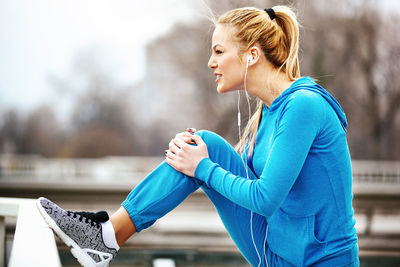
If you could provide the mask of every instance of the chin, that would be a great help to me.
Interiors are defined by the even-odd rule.
[[[228,88],[221,85],[218,85],[217,88],[217,92],[220,94],[226,93],[232,91],[236,90],[233,88]]]
[[[217,87],[217,91],[219,94],[223,94],[225,91],[221,88]]]
[[[221,86],[219,85],[218,84],[216,89],[219,94],[225,93],[224,92],[224,88]]]
[[[217,87],[217,92],[220,94],[222,94],[235,91],[241,90],[240,88],[232,87],[228,88],[220,86]]]
[[[217,88],[217,92],[220,94],[223,94],[230,91],[231,90],[221,89]]]

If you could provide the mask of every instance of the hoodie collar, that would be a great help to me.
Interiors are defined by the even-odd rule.
[[[329,94],[326,90],[319,85],[310,77],[301,77],[292,83],[292,85],[288,88],[278,97],[274,100],[269,108],[263,103],[263,113],[269,111],[267,112],[272,112],[282,105],[284,103],[288,96],[300,89],[312,91],[319,94],[324,97],[324,98],[332,107],[335,111],[341,123],[344,130],[345,130],[347,126],[347,122],[345,114],[343,110],[340,105],[333,96]]]

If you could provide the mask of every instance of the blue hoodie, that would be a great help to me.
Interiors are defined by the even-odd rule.
[[[346,139],[346,117],[338,102],[325,90],[308,77],[304,77],[297,80],[277,98],[273,102],[269,108],[263,105],[262,118],[259,126],[253,156],[246,157],[247,152],[243,153],[250,171],[250,179],[234,175],[207,158],[201,161],[195,171],[195,177],[201,180],[229,199],[240,205],[266,217],[268,224],[267,243],[271,251],[296,266],[317,265],[322,262],[336,257],[356,247],[357,240],[352,202],[352,173],[350,156]]]

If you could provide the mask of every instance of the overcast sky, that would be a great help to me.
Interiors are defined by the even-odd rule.
[[[126,85],[133,84],[141,78],[145,67],[144,56],[144,47],[150,40],[168,31],[174,23],[181,21],[188,22],[205,16],[201,11],[204,7],[203,0],[108,0],[0,0],[0,112],[13,107],[23,111],[29,111],[41,104],[54,103],[54,99],[59,98],[58,93],[52,88],[49,78],[54,77],[66,78],[72,72],[73,62],[78,54],[91,49],[95,49],[105,56],[105,60],[115,71],[114,77],[116,81]],[[400,10],[400,0],[384,0],[377,1],[377,7],[389,10]]]
[[[191,0],[148,0],[144,1],[118,0],[109,1],[91,0],[0,0],[0,111],[13,107],[21,110],[28,111],[43,103],[51,103],[57,95],[51,87],[48,77],[66,77],[71,71],[74,58],[80,52],[93,48],[98,49],[105,54],[107,59],[111,59],[112,66],[117,66],[117,83],[132,84],[143,76],[144,64],[144,47],[152,39],[168,31],[175,22],[180,21],[187,22],[200,17],[201,1]]]

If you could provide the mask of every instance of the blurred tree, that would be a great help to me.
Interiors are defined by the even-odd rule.
[[[285,3],[295,7],[302,25],[300,39],[301,46],[300,53],[302,74],[314,77],[338,99],[347,114],[350,123],[348,137],[353,158],[386,159],[400,159],[399,111],[400,107],[399,98],[400,91],[398,78],[399,68],[399,35],[397,29],[399,15],[395,15],[389,19],[383,20],[382,10],[372,9],[372,1],[367,1],[362,5],[345,0],[337,2],[301,1],[289,1]],[[179,125],[178,129],[184,129],[186,125],[213,130],[221,134],[233,143],[237,140],[236,111],[236,93],[220,96],[216,93],[211,71],[205,67],[209,57],[213,25],[208,21],[199,21],[191,25],[177,24],[170,33],[155,40],[148,47],[148,72],[146,87],[157,104],[158,111],[153,114],[162,113],[165,121],[171,116],[175,120],[169,120],[169,125]],[[280,4],[278,1],[221,1],[208,3],[215,17],[227,10],[242,6],[256,6],[262,8]],[[242,101],[242,116],[245,122],[247,108],[245,101]],[[162,108],[162,101],[167,108]]]
[[[148,60],[149,64],[147,73],[148,77],[158,77],[146,84],[146,88],[156,104],[157,116],[167,122],[170,127],[170,132],[167,138],[171,138],[177,131],[181,131],[188,127],[205,128],[216,131],[225,136],[235,133],[236,128],[230,127],[228,121],[235,127],[236,95],[232,94],[221,96],[217,94],[212,71],[206,66],[210,55],[210,36],[211,24],[207,20],[191,25],[177,24],[170,33],[155,40],[147,49]]]
[[[211,21],[203,19],[189,24],[178,24],[168,33],[152,41],[146,49],[147,62],[145,76],[141,82],[134,86],[119,85],[112,79],[115,69],[106,62],[102,51],[90,48],[77,55],[71,76],[64,79],[53,79],[53,86],[62,96],[73,95],[75,105],[70,117],[69,128],[61,127],[49,108],[42,107],[32,112],[25,121],[13,110],[4,114],[0,130],[0,143],[2,151],[10,151],[74,157],[97,157],[112,154],[161,155],[172,136],[188,127],[205,128],[219,133],[233,144],[237,141],[237,93],[218,95],[212,72],[206,67],[211,51],[211,38],[214,27]],[[284,3],[295,7],[302,25],[300,37],[300,55],[302,75],[314,77],[339,100],[349,119],[348,138],[352,157],[359,159],[400,159],[400,62],[400,34],[397,29],[400,24],[399,14],[383,14],[373,6],[371,0],[362,3],[345,0],[332,2],[311,0],[307,1],[288,1]],[[282,3],[278,1],[211,1],[207,4],[215,17],[230,9],[242,6],[270,7]],[[243,126],[247,119],[247,103],[242,96],[241,106]]]
[[[54,113],[52,109],[48,106],[40,106],[30,113],[26,119],[24,125],[23,130],[23,134],[19,153],[27,153],[40,154],[44,156],[52,157],[56,156],[59,147],[62,141],[62,132],[59,125]]]
[[[92,125],[88,126],[81,130],[75,135],[72,138],[69,142],[65,143],[58,155],[64,157],[89,158],[102,157],[112,155],[128,155],[132,154],[128,141],[116,130],[103,124],[96,125],[98,126]]]
[[[82,92],[75,96],[73,109],[70,118],[70,127],[67,140],[59,151],[59,155],[65,157],[100,157],[108,155],[122,155],[143,154],[143,147],[140,140],[141,133],[141,129],[135,122],[135,114],[130,101],[131,95],[131,89],[125,86],[119,85],[113,81],[112,76],[111,66],[106,67],[96,49],[92,49],[83,51],[77,56],[71,77],[63,81],[57,80],[54,86],[60,86],[60,90],[74,92]]]
[[[114,88],[108,86],[107,82],[100,80],[98,82],[94,81],[89,85],[94,86],[77,99],[75,107],[71,117],[72,126],[74,130],[71,134],[69,141],[65,143],[59,155],[69,157],[100,157],[108,155],[123,155],[140,154],[138,147],[139,140],[135,139],[134,122],[132,119],[129,106],[123,94],[117,93],[111,93],[108,88]]]
[[[348,47],[348,50],[353,50],[348,59],[353,62],[354,67],[359,69],[361,73],[360,77],[364,82],[364,91],[354,94],[355,99],[358,103],[359,111],[357,114],[359,119],[364,119],[363,134],[359,136],[364,147],[367,142],[369,145],[369,154],[372,158],[379,159],[393,159],[396,155],[400,158],[399,144],[400,140],[400,126],[396,120],[400,114],[400,67],[399,63],[400,57],[400,35],[398,32],[397,27],[393,27],[396,18],[387,23],[383,21],[381,15],[375,10],[367,10],[360,17],[356,27],[348,27],[346,33],[348,37],[353,43],[353,47]],[[397,26],[400,25],[397,17]]]
[[[0,151],[3,153],[20,153],[20,149],[22,136],[22,130],[21,128],[23,123],[22,123],[17,111],[11,109],[2,114],[2,118],[0,121]]]
[[[396,29],[399,24],[399,15],[393,15],[387,16],[367,4],[355,8],[347,5],[347,0],[338,5],[330,3],[305,9],[304,36],[301,43],[303,53],[302,68],[303,74],[308,73],[319,79],[322,84],[336,96],[346,112],[349,122],[349,131],[348,136],[351,153],[353,158],[364,159],[400,159],[400,88],[399,84],[400,35]],[[318,15],[322,10],[331,10],[330,14]],[[339,12],[344,5],[347,13]]]
[[[176,24],[169,33],[154,40],[147,48],[147,67],[145,81],[135,89],[142,92],[142,99],[152,99],[146,110],[147,117],[150,121],[159,120],[167,122],[168,128],[165,123],[149,125],[156,132],[161,132],[165,134],[159,137],[160,142],[152,142],[155,151],[158,145],[166,145],[168,141],[176,132],[183,131],[187,127],[205,128],[216,132],[220,134],[234,145],[238,139],[237,114],[237,92],[219,95],[216,90],[216,86],[212,72],[207,66],[208,61],[211,54],[211,38],[214,28],[212,20],[220,14],[230,9],[245,5],[270,6],[275,1],[251,1],[237,1],[220,1],[216,2],[210,1],[209,5],[209,19],[203,19],[191,24]],[[247,120],[247,103],[242,95],[241,109],[243,126]]]

